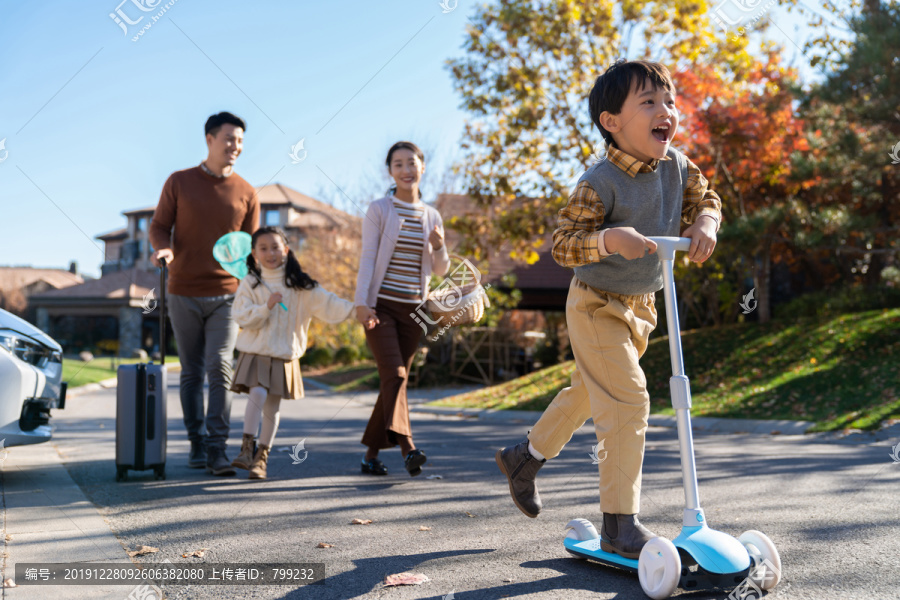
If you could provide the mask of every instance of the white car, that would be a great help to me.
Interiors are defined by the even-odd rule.
[[[0,308],[0,437],[1,447],[41,443],[51,440],[52,429],[49,423],[51,408],[65,408],[66,383],[62,383],[62,347],[46,334],[26,321]]]

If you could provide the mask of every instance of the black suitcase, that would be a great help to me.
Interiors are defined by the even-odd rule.
[[[142,471],[153,469],[157,480],[165,479],[166,444],[167,438],[167,372],[165,364],[166,333],[165,306],[166,266],[163,259],[160,271],[161,275],[159,308],[160,322],[160,365],[154,365],[151,360],[148,364],[120,365],[117,371],[116,442],[116,481],[125,481],[128,470]]]

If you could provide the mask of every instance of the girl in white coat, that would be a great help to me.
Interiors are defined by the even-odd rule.
[[[302,269],[283,232],[276,227],[262,227],[252,235],[252,252],[247,261],[249,273],[241,282],[233,302],[232,316],[241,328],[235,347],[240,351],[232,384],[232,391],[249,394],[244,421],[242,448],[239,456],[231,463],[235,467],[250,470],[249,479],[266,479],[267,460],[278,426],[281,399],[298,399],[304,396],[299,360],[306,351],[308,327],[313,316],[328,323],[337,323],[346,319],[353,310],[354,304],[325,290]],[[261,425],[259,446],[254,450],[256,435]]]

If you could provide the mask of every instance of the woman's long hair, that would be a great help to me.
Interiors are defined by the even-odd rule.
[[[391,146],[389,150],[385,161],[390,173],[392,156],[395,151],[402,149],[410,150],[412,152],[417,156],[424,165],[425,161],[424,155],[421,149],[413,143],[408,141],[399,141]],[[396,192],[396,185],[392,185],[389,189],[389,193],[393,196]],[[418,189],[418,199],[422,200],[422,191],[421,186]]]
[[[284,283],[287,288],[313,289],[318,283],[303,270],[292,249],[289,247],[286,235],[279,227],[265,226],[258,229],[252,235],[251,247],[255,249],[259,237],[266,234],[273,234],[281,237],[284,244],[287,249]],[[257,282],[252,285],[253,289],[259,286],[262,277],[260,267],[251,253],[246,260],[248,271],[256,277]]]

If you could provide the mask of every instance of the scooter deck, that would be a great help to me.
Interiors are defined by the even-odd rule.
[[[709,590],[729,590],[742,583],[750,575],[750,569],[735,573],[725,574],[716,574],[707,572],[695,566],[691,568],[683,568],[679,581],[678,588],[688,591]],[[636,573],[638,569],[639,560],[625,558],[613,553],[606,552],[600,549],[600,538],[580,542],[566,538],[564,542],[565,548],[571,553],[583,558],[608,566]]]
[[[581,557],[601,563],[605,565],[612,566],[634,572],[638,572],[638,560],[622,557],[616,554],[603,551],[600,547],[600,538],[596,538],[580,542],[576,540],[566,538],[563,543],[568,551]]]

